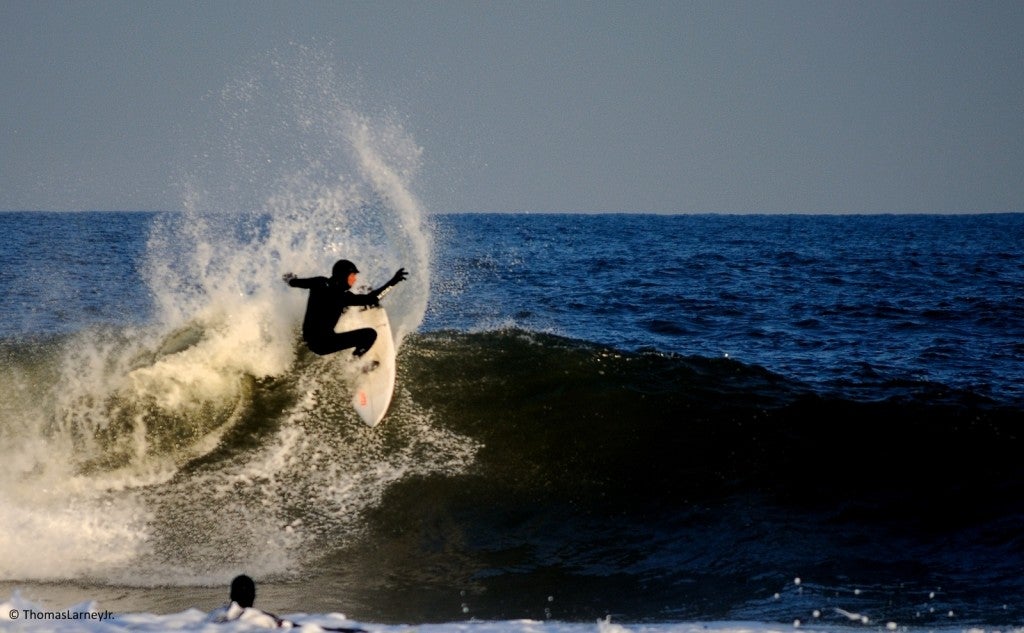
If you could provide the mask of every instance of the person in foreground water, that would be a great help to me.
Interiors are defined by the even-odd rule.
[[[380,300],[391,288],[407,278],[408,273],[401,267],[390,280],[381,287],[366,294],[351,293],[359,271],[351,261],[341,259],[333,265],[331,278],[322,277],[300,278],[291,273],[286,273],[283,278],[292,287],[310,290],[302,330],[303,338],[310,350],[319,355],[327,355],[349,348],[354,348],[354,355],[358,358],[368,351],[375,341],[377,334],[372,328],[362,328],[348,332],[337,333],[333,329],[344,310],[352,306],[378,306]]]
[[[214,611],[210,616],[213,622],[220,623],[235,621],[240,621],[256,626],[267,628],[297,628],[303,625],[255,608],[254,605],[256,594],[255,582],[248,576],[243,574],[234,578],[231,584],[229,598],[231,603]],[[361,628],[326,627],[316,625],[319,630],[341,633],[367,633]]]
[[[230,587],[229,604],[214,611],[211,615],[213,621],[219,623],[239,620],[259,626],[270,628],[292,628],[294,624],[275,615],[254,608],[256,593],[255,582],[248,576],[243,574],[234,578]]]

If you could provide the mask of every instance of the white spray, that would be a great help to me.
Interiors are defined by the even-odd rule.
[[[389,484],[415,472],[459,470],[472,460],[475,445],[433,426],[429,413],[399,399],[390,428],[376,435],[346,421],[351,412],[337,410],[337,375],[324,360],[300,361],[297,334],[306,296],[282,283],[282,274],[325,275],[340,257],[356,261],[364,283],[380,285],[402,266],[411,277],[385,299],[398,345],[421,324],[427,304],[433,242],[424,210],[409,187],[423,153],[392,115],[368,115],[348,97],[332,66],[317,55],[300,49],[297,62],[272,59],[213,99],[219,114],[182,179],[184,210],[160,217],[149,239],[144,275],[153,297],[154,323],[132,330],[80,333],[48,361],[6,371],[30,384],[4,407],[0,438],[16,457],[0,465],[0,518],[6,533],[0,544],[0,579],[91,577],[119,582],[217,582],[240,565],[269,574],[293,571],[303,543],[350,525],[362,507],[376,502]],[[285,385],[301,397],[271,421],[256,450],[213,461],[206,459],[252,412],[253,393],[269,384]]]

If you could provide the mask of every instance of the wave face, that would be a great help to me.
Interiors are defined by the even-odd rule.
[[[848,612],[927,626],[957,621],[1000,623],[1019,621],[1020,566],[1024,559],[1018,527],[1024,514],[1018,439],[1024,412],[975,398],[935,399],[898,390],[871,402],[822,395],[801,383],[734,360],[622,351],[588,342],[512,328],[478,333],[447,331],[409,335],[399,354],[399,390],[385,424],[370,430],[349,410],[345,371],[296,347],[296,361],[281,375],[240,378],[240,384],[199,411],[167,411],[163,402],[138,402],[127,419],[110,409],[107,426],[90,436],[58,425],[37,441],[51,461],[31,460],[32,433],[24,433],[14,461],[5,462],[5,577],[141,586],[173,584],[222,586],[240,569],[258,575],[267,591],[298,610],[325,612],[339,609],[371,621],[449,621],[465,617],[585,620],[610,614],[632,620],[739,619],[788,622],[817,610],[825,622],[842,625]],[[55,348],[8,349],[16,373],[48,384],[59,377],[62,342]],[[197,341],[162,358],[183,361],[203,343]],[[28,412],[39,403],[16,403]]]
[[[402,361],[410,398],[428,405],[448,429],[480,444],[473,467],[460,476],[411,478],[396,485],[368,516],[369,539],[333,560],[340,569],[355,566],[338,580],[349,599],[406,611],[370,611],[378,617],[455,619],[463,602],[478,616],[586,619],[612,612],[626,618],[669,621],[722,618],[791,622],[817,610],[835,625],[849,620],[837,610],[929,626],[949,622],[949,613],[978,622],[1018,622],[1019,569],[1024,557],[1018,527],[1024,516],[1022,466],[1017,456],[1024,412],[976,401],[909,397],[900,390],[871,402],[824,396],[790,379],[730,360],[619,351],[590,343],[513,329],[475,334],[442,333],[420,336],[404,350]]]

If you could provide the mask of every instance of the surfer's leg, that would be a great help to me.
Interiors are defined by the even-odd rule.
[[[355,346],[354,355],[359,358],[366,353],[372,346],[376,340],[377,336],[377,332],[371,328],[362,328],[348,333],[359,339]]]
[[[308,341],[307,344],[311,351],[319,355],[328,355],[345,349],[354,348],[354,355],[358,357],[366,353],[374,343],[377,337],[376,331],[371,328],[362,328],[352,331],[334,334],[315,341]]]

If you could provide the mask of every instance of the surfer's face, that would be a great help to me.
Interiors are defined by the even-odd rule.
[[[353,272],[350,272],[346,280],[349,287],[353,287],[355,284],[357,276],[357,273]]]

